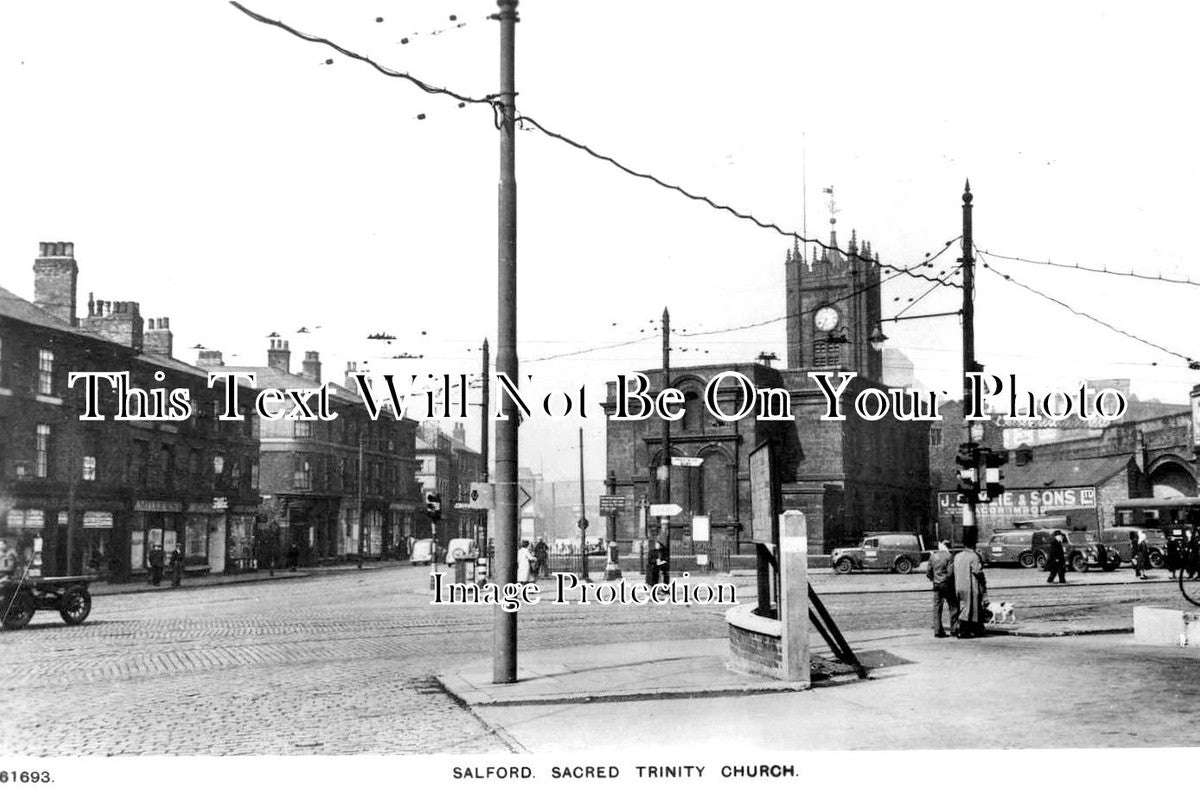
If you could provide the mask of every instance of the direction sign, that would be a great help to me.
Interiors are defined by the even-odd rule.
[[[524,497],[519,506],[519,509],[522,509],[531,502],[533,498],[525,488],[518,483],[518,488],[520,492]]]
[[[670,463],[674,466],[689,467],[703,467],[703,459],[696,457],[677,457],[673,456]]]
[[[654,504],[650,505],[649,510],[650,515],[658,517],[671,516],[679,514],[683,509],[677,504],[672,503],[668,504]]]

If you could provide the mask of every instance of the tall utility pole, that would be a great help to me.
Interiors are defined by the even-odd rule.
[[[579,474],[580,496],[580,514],[578,525],[580,532],[580,538],[581,568],[580,573],[582,581],[590,581],[588,569],[587,536],[588,521],[586,517],[586,499],[584,479],[584,445],[583,428],[579,427]]]
[[[972,227],[972,196],[968,179],[962,197],[962,256],[961,261],[963,278],[963,402],[966,442],[974,443],[973,424],[968,415],[971,409],[971,386],[968,373],[976,371],[974,348],[973,314],[974,270]],[[977,540],[978,535],[976,511],[976,492],[968,492],[966,502],[963,506],[963,536],[965,540],[969,535]]]
[[[497,0],[500,29],[500,90],[496,100],[500,111],[500,145],[498,283],[498,331],[497,372],[505,375],[514,386],[518,384],[517,325],[517,191],[515,177],[515,30],[518,0]],[[496,422],[496,480],[495,583],[500,585],[515,584],[517,543],[519,527],[518,482],[518,422],[515,405],[509,395],[503,393]],[[517,614],[494,607],[494,638],[493,683],[514,683],[517,679]]]
[[[662,425],[663,457],[659,470],[663,486],[661,502],[667,504],[671,503],[671,488],[670,473],[671,457],[670,424],[664,415]],[[670,386],[670,321],[668,308],[664,307],[662,319],[662,392]],[[670,555],[670,516],[662,516],[660,520],[660,534],[662,538],[662,545]]]
[[[481,466],[480,481],[486,484],[489,480],[489,421],[490,389],[490,374],[489,343],[485,337],[482,346],[482,373],[481,434],[480,444]],[[481,551],[484,558],[488,560],[489,574],[492,566],[490,557],[488,553],[488,513],[485,509],[482,515],[480,524],[481,532]]]

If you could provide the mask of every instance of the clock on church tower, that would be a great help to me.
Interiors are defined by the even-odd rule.
[[[854,231],[844,253],[838,250],[836,229],[830,228],[829,247],[813,248],[811,260],[806,261],[798,242],[785,260],[787,299],[787,369],[807,371],[816,370],[853,371],[873,381],[880,381],[882,376],[882,355],[871,346],[870,337],[881,319],[881,298],[877,260],[867,242],[860,247]]]

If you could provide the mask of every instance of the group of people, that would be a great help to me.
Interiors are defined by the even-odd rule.
[[[1167,550],[1165,559],[1166,565],[1172,579],[1176,579],[1177,573],[1181,573],[1189,580],[1195,580],[1200,579],[1200,530],[1194,529],[1188,531],[1184,531],[1182,536],[1169,538],[1167,544]]]
[[[531,548],[528,540],[523,540],[517,554],[517,581],[522,584],[536,581],[540,577],[549,577],[548,559],[549,549],[544,539],[539,539]]]
[[[939,541],[937,550],[932,554],[927,564],[927,575],[932,584],[933,596],[934,634],[938,639],[952,636],[962,639],[983,636],[986,604],[986,582],[982,561],[975,549],[978,537],[968,530],[964,535],[963,549],[956,554],[951,553],[949,541]],[[947,607],[949,612],[949,634],[943,624],[943,611]]]
[[[181,584],[184,571],[184,554],[177,544],[172,551],[168,559],[161,544],[154,544],[147,557],[147,561],[149,568],[149,581],[151,585],[157,586],[161,584],[165,565],[170,569],[172,587],[178,588]]]

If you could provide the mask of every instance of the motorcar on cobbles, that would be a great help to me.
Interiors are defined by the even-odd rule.
[[[1102,545],[1097,534],[1090,531],[1050,529],[1033,531],[1031,543],[1036,565],[1040,569],[1045,570],[1049,561],[1052,537],[1061,533],[1066,539],[1063,545],[1067,569],[1078,572],[1085,572],[1091,569],[1102,569],[1110,572],[1119,564],[1111,558],[1107,547]]]
[[[1132,564],[1132,546],[1130,542],[1130,533],[1145,534],[1149,558],[1149,567],[1160,570],[1165,564],[1165,556],[1167,548],[1167,537],[1161,529],[1132,526],[1114,526],[1106,528],[1100,533],[1099,540],[1104,544],[1110,555],[1110,560],[1115,560],[1114,570],[1121,563]]]
[[[929,551],[925,550],[919,536],[915,533],[897,532],[870,532],[865,534],[861,544],[857,547],[835,548],[831,554],[831,563],[836,574],[847,574],[855,571],[876,570],[893,571],[902,574],[909,574],[929,557]]]
[[[1030,569],[1036,567],[1036,554],[1032,546],[1033,530],[1010,530],[995,532],[986,543],[976,549],[986,566],[1014,565]]]

